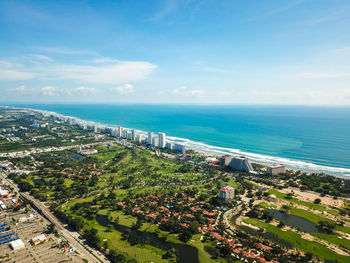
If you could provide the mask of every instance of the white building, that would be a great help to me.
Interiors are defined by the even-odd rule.
[[[235,170],[242,171],[250,172],[254,171],[254,170],[248,158],[247,158],[243,156],[239,156],[225,155],[226,156],[222,156],[219,160],[220,164],[224,166],[229,166]]]
[[[93,132],[98,132],[97,126],[95,125],[93,125],[92,128]]]
[[[235,170],[242,171],[250,172],[254,170],[248,158],[243,156],[236,156],[235,158],[234,156],[229,164],[229,166]]]
[[[155,147],[159,147],[159,137],[158,136],[154,136],[152,139],[152,146]]]
[[[122,135],[123,138],[127,138],[127,134],[128,130],[123,128]]]
[[[136,141],[139,143],[142,143],[144,140],[144,136],[140,134],[139,133],[136,137]]]
[[[118,133],[117,129],[113,128],[112,127],[111,136],[116,137],[118,137]]]
[[[280,174],[285,173],[285,165],[283,164],[278,164],[274,165],[271,165],[267,166],[267,174],[272,175],[276,175]]]
[[[159,148],[165,148],[166,146],[166,134],[162,132],[160,132],[158,133],[159,141]]]
[[[123,127],[122,126],[118,126],[117,128],[118,132],[118,137],[122,137],[123,135]]]
[[[152,144],[153,140],[152,142],[153,138],[153,132],[148,132],[147,144],[152,145]]]
[[[11,249],[16,250],[23,248],[25,248],[25,245],[21,239],[16,239],[18,240],[15,240],[11,242],[10,241],[10,245]]]

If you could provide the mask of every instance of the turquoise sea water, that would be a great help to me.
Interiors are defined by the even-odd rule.
[[[186,142],[190,147],[217,152],[237,154],[243,154],[256,161],[271,163],[285,162],[289,167],[314,171],[321,171],[339,175],[350,176],[350,107],[317,107],[295,106],[208,106],[174,105],[113,105],[109,104],[83,105],[52,104],[48,105],[38,104],[14,105],[15,106],[51,111],[66,115],[113,126],[118,125],[145,131],[166,132],[170,140]]]

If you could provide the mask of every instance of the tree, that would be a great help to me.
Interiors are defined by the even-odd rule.
[[[285,225],[286,224],[282,221],[281,220],[277,226],[280,228],[283,228]]]
[[[130,229],[126,229],[126,230],[122,235],[122,237],[126,240],[128,240],[130,237]]]
[[[96,246],[98,245],[100,241],[97,235],[98,231],[94,228],[93,228],[89,230],[85,230],[84,235],[84,236],[88,242],[89,242],[93,245]]]
[[[314,200],[314,204],[320,204],[321,203],[321,199],[319,198],[317,198]]]
[[[335,225],[330,222],[326,221],[320,221],[318,224],[319,229],[322,231],[329,233],[333,232],[332,231],[335,227]]]
[[[56,234],[57,232],[57,231],[54,224],[52,223],[48,225],[47,229],[48,233],[52,233]]]
[[[138,220],[132,225],[132,228],[138,230],[142,225],[142,221],[140,219],[136,219]]]

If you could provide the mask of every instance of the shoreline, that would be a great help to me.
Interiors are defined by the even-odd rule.
[[[266,166],[268,165],[281,163],[285,165],[287,169],[309,173],[325,174],[341,178],[350,179],[350,168],[345,168],[326,166],[295,159],[291,159],[284,157],[272,156],[253,153],[241,151],[242,150],[204,144],[206,143],[198,142],[189,139],[176,137],[167,135],[167,141],[185,144],[186,148],[202,154],[206,156],[214,156],[219,157],[226,154],[238,156],[242,155],[248,157],[252,163],[260,164]],[[43,114],[50,114],[66,118],[71,118],[78,122],[81,122],[88,125],[95,125],[100,128],[116,128],[116,125],[103,124],[99,122],[81,119],[77,117],[66,115],[51,111],[45,110],[28,108],[9,106],[0,106],[10,109],[16,109],[25,110],[42,113]],[[147,131],[136,129],[134,130],[142,134],[147,134]],[[123,127],[127,129],[132,129],[134,128]]]

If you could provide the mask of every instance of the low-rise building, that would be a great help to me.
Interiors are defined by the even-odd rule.
[[[186,152],[186,149],[185,145],[177,143],[174,145],[174,151],[177,151],[182,153],[183,154],[187,153]]]
[[[33,245],[31,246],[35,246],[44,242],[48,241],[48,239],[46,235],[44,234],[42,234],[38,236],[31,239],[30,242]]]
[[[283,164],[278,164],[274,165],[271,165],[267,166],[267,174],[270,175],[274,175],[272,176],[280,174],[285,173],[285,165]]]
[[[25,248],[25,245],[21,239],[16,239],[18,240],[15,240],[11,242],[10,241],[10,245],[11,249],[16,250],[23,248]]]
[[[225,200],[225,201],[234,199],[235,193],[235,189],[233,187],[229,186],[224,186],[226,187],[221,188],[219,192],[219,198]]]

